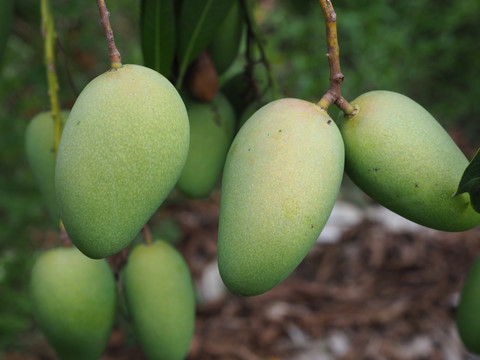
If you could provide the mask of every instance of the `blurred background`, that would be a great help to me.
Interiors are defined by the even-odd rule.
[[[360,215],[357,223],[339,230],[342,234],[333,242],[321,245],[322,251],[314,251],[285,286],[262,300],[245,300],[235,297],[222,298],[230,307],[213,306],[199,311],[199,327],[204,335],[220,336],[215,321],[223,316],[246,318],[256,316],[258,322],[246,323],[244,330],[251,326],[250,335],[240,336],[240,329],[224,340],[235,352],[207,346],[210,340],[196,336],[190,359],[272,359],[276,358],[311,359],[459,359],[467,357],[452,332],[452,305],[466,271],[478,250],[478,231],[468,232],[456,236],[435,232],[393,231],[376,218]],[[382,89],[400,92],[419,102],[449,131],[470,159],[479,146],[480,122],[480,67],[478,61],[480,54],[480,2],[468,0],[447,1],[407,0],[334,0],[333,4],[337,14],[341,65],[345,78],[342,88],[343,95],[348,101],[369,90]],[[50,354],[32,320],[28,291],[29,272],[37,253],[58,243],[58,235],[44,205],[27,164],[24,152],[24,134],[27,124],[34,115],[49,108],[41,31],[40,2],[32,0],[15,0],[11,28],[1,60],[0,106],[0,358],[9,359],[49,359]],[[256,4],[255,16],[261,28],[266,52],[282,95],[318,101],[328,88],[329,69],[326,57],[325,26],[320,6],[315,0],[258,0]],[[92,79],[109,68],[109,59],[96,4],[79,0],[51,0],[60,46],[57,55],[61,105],[70,109],[81,89]],[[218,192],[203,201],[176,200],[157,221],[168,225],[159,230],[175,238],[186,256],[201,248],[210,262],[214,257]],[[108,2],[116,41],[124,63],[143,63],[139,35],[140,0],[125,0]],[[388,288],[399,279],[398,271],[406,268],[417,271],[428,271],[428,275],[417,273],[419,279],[428,279],[414,286],[417,298]],[[392,345],[407,339],[417,352],[399,354],[387,346],[389,342],[379,335],[387,333],[387,325],[395,321],[401,330],[392,333]],[[379,293],[379,289],[385,289],[388,299],[377,307],[388,309],[383,317],[369,319],[376,311],[362,307],[362,301],[373,301],[367,290]],[[413,338],[413,330],[428,334],[436,326],[444,326],[445,333],[431,343]],[[307,285],[309,281],[326,280],[326,273],[338,282],[328,291]],[[430,311],[436,321],[430,327],[418,322],[413,328],[403,323],[407,319],[418,321]],[[372,335],[381,337],[374,345],[351,352],[353,345],[372,341]],[[241,56],[222,80],[241,69],[244,63]],[[349,245],[357,250],[358,258],[347,260],[344,251]],[[442,350],[450,339],[456,352],[449,355]],[[326,309],[339,317],[310,316]],[[126,346],[127,340],[118,340],[111,345],[113,350]],[[203,264],[193,271],[201,283]],[[353,287],[349,293],[341,292],[353,284],[351,280],[365,287]],[[352,306],[340,302],[350,297],[356,298]],[[367,271],[365,281],[356,277],[363,270]],[[276,343],[279,339],[292,345],[282,347]],[[378,273],[384,273],[383,279],[371,280]],[[422,308],[412,310],[421,297]],[[445,254],[450,254],[449,266],[445,265]],[[338,111],[333,105],[329,113],[334,116]],[[400,281],[405,290],[412,283]],[[327,262],[327,258],[338,259],[337,263]],[[352,200],[346,189],[344,199]],[[138,359],[142,356],[136,353],[129,358]],[[420,237],[423,245],[413,245]],[[120,351],[113,358],[121,358]]]

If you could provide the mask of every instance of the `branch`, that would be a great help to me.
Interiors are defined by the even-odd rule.
[[[109,18],[110,14],[106,7],[105,0],[97,0],[97,3],[101,17],[101,21],[103,26],[107,42],[110,57],[111,65],[111,69],[117,69],[122,67],[121,58],[120,52],[118,50],[115,44],[113,33],[110,23]]]
[[[42,34],[44,38],[44,48],[45,56],[44,60],[45,62],[48,86],[48,92],[50,100],[51,112],[54,122],[54,152],[56,153],[59,145],[62,129],[62,124],[58,94],[59,86],[56,70],[55,47],[57,37],[54,26],[54,22],[49,0],[42,0],[41,3],[42,29]]]
[[[243,0],[242,3],[247,24],[247,73],[249,78],[253,78],[253,68],[254,64],[252,60],[254,56],[253,51],[255,44],[256,44],[260,53],[260,60],[265,66],[269,82],[267,88],[271,86],[274,99],[279,99],[279,94],[278,85],[273,74],[273,70],[270,63],[267,58],[260,33],[251,8],[249,0]],[[258,96],[258,88],[255,88],[256,96]]]
[[[340,85],[344,78],[340,68],[339,51],[336,22],[337,18],[331,2],[331,0],[319,0],[325,20],[326,24],[327,55],[330,71],[330,87],[326,94],[325,93],[318,103],[318,105],[326,110],[333,103],[343,111],[347,116],[353,113],[354,109],[353,105],[349,104],[341,95],[341,90]]]

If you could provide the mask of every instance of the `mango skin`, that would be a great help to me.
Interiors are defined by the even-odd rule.
[[[354,117],[339,115],[337,122],[345,143],[346,171],[352,180],[367,194],[383,206],[412,221],[430,228],[446,231],[463,231],[480,225],[480,215],[471,208],[468,193],[453,197],[465,169],[469,164],[468,160],[441,125],[421,106],[406,96],[388,91],[373,91],[363,94],[351,103],[360,109]]]
[[[157,240],[150,244],[141,244],[135,247],[129,256],[123,275],[124,292],[128,310],[132,320],[134,328],[141,346],[149,360],[179,360],[185,358],[190,346],[193,335],[195,318],[195,297],[193,285],[189,270],[183,258],[177,250],[164,241]]]
[[[223,175],[218,235],[218,260],[221,277],[228,289],[235,294],[246,296],[258,295],[269,290],[285,279],[301,262],[315,242],[329,217],[339,191],[344,169],[344,146],[339,130],[327,113],[316,105],[299,99],[283,99],[269,103],[257,111],[242,127],[235,138],[228,153]]]
[[[26,129],[25,134],[25,151],[28,163],[46,206],[54,223],[58,224],[59,218],[55,192],[55,169],[56,157],[54,149],[55,145],[55,136],[54,121],[51,112],[43,112],[38,114],[31,120]],[[62,124],[64,124],[69,115],[70,111],[61,111]]]
[[[36,261],[32,269],[30,289],[34,315],[37,323],[49,342],[55,350],[60,359],[67,360],[96,360],[100,358],[107,345],[115,317],[117,293],[114,277],[109,265],[105,259],[94,260],[87,257],[74,247],[69,248],[57,248],[46,251]]]
[[[94,258],[103,258],[118,252],[128,245],[172,190],[182,170],[187,156],[189,143],[189,129],[188,116],[181,97],[173,86],[165,77],[146,67],[135,65],[124,65],[121,69],[108,71],[91,81],[82,92],[75,103],[63,131],[58,151],[55,178],[56,193],[60,214],[70,239],[85,255]]]
[[[235,115],[233,109],[225,97],[218,91],[212,102],[199,102],[188,98],[184,98],[190,123],[190,141],[188,157],[185,164],[176,186],[184,195],[194,198],[203,198],[209,195],[217,184],[222,172],[226,156],[234,135],[235,125]]]
[[[480,354],[480,313],[479,309],[480,301],[480,257],[478,257],[472,265],[465,279],[460,296],[460,300],[457,308],[456,317],[456,324],[458,333],[463,344],[468,350],[476,354]]]

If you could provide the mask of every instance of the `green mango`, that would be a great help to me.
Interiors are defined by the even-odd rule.
[[[190,123],[190,143],[188,156],[184,167],[176,186],[182,193],[190,197],[197,198],[207,197],[212,191],[216,185],[221,175],[226,156],[234,135],[235,125],[235,115],[231,106],[226,98],[219,91],[211,102],[199,102],[188,98],[184,98]]]
[[[98,360],[106,348],[115,318],[117,296],[115,280],[109,265],[105,259],[94,260],[87,257],[74,247],[68,248],[57,248],[46,251],[36,260],[32,269],[30,289],[34,316],[40,329],[56,352],[61,360]]]
[[[223,174],[218,235],[218,258],[220,274],[227,288],[233,293],[248,296],[264,293],[285,279],[303,259],[316,241],[329,217],[339,191],[344,169],[344,147],[339,130],[326,111],[313,103],[296,99],[283,99],[269,103],[257,111],[244,125],[237,134],[228,153]]]
[[[188,352],[193,335],[195,319],[195,295],[192,281],[188,267],[180,253],[166,242],[157,240],[149,244],[141,244],[135,247],[130,254],[123,275],[124,293],[129,313],[140,344],[149,360],[183,360]]]
[[[468,194],[462,194],[453,198],[463,173],[469,162],[466,157],[439,123],[420,105],[404,95],[388,91],[374,91],[363,94],[351,103],[359,109],[354,116],[346,117],[340,114],[337,122],[345,143],[346,171],[352,180],[367,194],[380,204],[402,216],[421,225],[444,231],[461,231],[475,227],[480,224],[480,215],[472,208]]]
[[[476,354],[480,354],[480,313],[479,309],[480,301],[480,257],[477,258],[471,267],[465,279],[461,292],[456,314],[456,325],[459,336],[466,349]]]
[[[55,178],[56,194],[61,218],[72,242],[86,255],[93,258],[107,257],[125,248],[142,228],[168,195],[177,182],[187,157],[189,142],[189,122],[184,103],[173,85],[163,76],[151,69],[136,65],[125,65],[118,70],[113,69],[97,77],[88,84],[75,102],[63,131],[58,151]]]
[[[240,43],[242,39],[245,18],[241,3],[241,0],[234,0],[231,7],[217,31],[211,43],[208,47],[208,51],[215,65],[218,74],[221,75],[228,69],[238,55]]]
[[[54,151],[55,143],[55,137],[54,120],[50,112],[43,112],[38,114],[31,120],[26,129],[25,136],[25,150],[27,159],[34,178],[53,221],[57,225],[59,222],[58,210],[55,193],[55,186],[54,182],[55,176],[55,166],[56,156]],[[69,115],[69,111],[61,111],[62,124],[64,124]]]

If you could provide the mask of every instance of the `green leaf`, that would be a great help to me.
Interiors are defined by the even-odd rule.
[[[181,84],[188,66],[207,46],[212,40],[218,28],[232,5],[234,0],[183,0],[180,15],[178,33],[178,47],[178,54],[180,66],[177,87]]]
[[[472,206],[475,210],[480,213],[480,152],[480,148],[470,163],[465,170],[463,175],[460,181],[458,189],[454,196],[467,192],[469,193]]]
[[[176,33],[175,32],[175,14],[173,0],[143,0],[141,7],[141,42],[144,61],[146,66],[155,70],[168,78],[170,74],[175,52]]]

